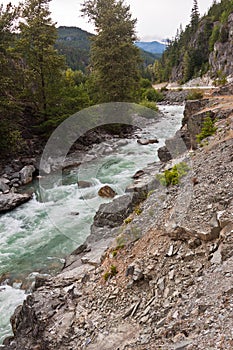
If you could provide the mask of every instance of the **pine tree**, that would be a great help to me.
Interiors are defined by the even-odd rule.
[[[137,93],[139,89],[139,75],[140,55],[139,50],[135,47],[134,42],[136,40],[135,29],[136,20],[131,18],[130,7],[123,4],[123,1],[111,0],[89,0],[84,2],[83,7],[83,14],[88,16],[90,21],[94,23],[97,34],[93,39],[91,49],[91,67],[98,93],[98,102],[112,102],[133,101],[137,100]]]
[[[15,54],[12,49],[14,46],[16,37],[14,33],[15,24],[19,14],[19,8],[8,4],[5,9],[2,4],[0,7],[0,85],[1,89],[0,98],[0,148],[1,156],[5,155],[9,155],[9,153],[19,147],[18,141],[22,139],[17,125],[18,119],[21,114],[21,106],[19,102],[20,78],[20,71]]]
[[[19,25],[20,35],[16,48],[22,62],[22,68],[24,72],[23,90],[22,99],[33,108],[35,112],[45,120],[53,113],[52,109],[54,105],[59,102],[60,97],[59,93],[62,76],[62,72],[65,67],[64,58],[60,56],[54,46],[57,36],[57,31],[55,25],[50,18],[49,3],[52,0],[26,0],[22,13],[22,20]]]
[[[191,13],[191,25],[193,29],[197,29],[195,28],[197,27],[200,16],[198,6],[197,0],[194,0],[193,3],[193,7]]]

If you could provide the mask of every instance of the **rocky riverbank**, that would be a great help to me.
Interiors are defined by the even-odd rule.
[[[30,190],[26,190],[26,193],[20,193],[25,190],[23,186],[32,182],[43,170],[40,166],[40,161],[44,145],[45,147],[45,140],[42,141],[34,139],[25,141],[25,149],[19,154],[13,158],[2,158],[0,161],[0,213],[12,210],[32,198],[32,194]],[[113,139],[117,142],[112,148],[117,147],[119,143],[124,142],[124,137],[132,137],[134,129],[132,126],[124,126],[114,131],[114,128],[106,130],[100,127],[89,131],[84,135],[78,139],[72,147],[64,163],[62,160],[62,170],[79,166],[85,157],[85,162],[90,161],[97,158],[98,154],[104,154],[104,152],[111,152],[111,148],[106,147],[108,141]],[[49,170],[50,171],[55,171],[61,167],[61,159],[56,159]],[[94,145],[97,152],[88,158],[85,155]],[[97,146],[102,143],[102,147]]]
[[[174,139],[165,143],[171,158],[166,162],[151,165],[142,171],[123,197],[114,199],[112,203],[101,207],[96,215],[90,236],[85,244],[76,249],[67,259],[63,271],[54,278],[37,278],[35,292],[28,297],[23,306],[18,308],[12,318],[14,337],[5,340],[5,349],[35,350],[50,349],[99,349],[103,350],[124,349],[193,349],[232,349],[233,276],[232,272],[233,262],[233,191],[232,184],[233,162],[233,120],[232,95],[224,95],[220,94],[202,101],[187,102],[182,130],[178,132]],[[203,147],[198,147],[194,134],[199,133],[206,114],[216,119],[217,133],[205,140]],[[175,164],[185,164],[185,170],[179,184],[167,187],[162,185],[161,177],[156,175],[174,167]]]

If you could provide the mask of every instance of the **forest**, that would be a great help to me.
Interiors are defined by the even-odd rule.
[[[26,0],[18,6],[14,6],[9,3],[6,7],[0,5],[0,82],[1,86],[0,107],[0,150],[2,158],[20,154],[35,144],[32,154],[39,144],[44,144],[55,128],[63,121],[71,115],[94,104],[110,102],[135,102],[156,110],[156,102],[163,100],[163,93],[152,88],[152,82],[177,81],[182,84],[209,71],[209,55],[213,52],[216,41],[223,43],[228,40],[229,28],[227,24],[229,14],[233,11],[233,0],[215,1],[205,16],[200,17],[197,0],[194,0],[189,24],[184,30],[180,27],[174,39],[170,41],[160,60],[156,60],[146,52],[142,53],[135,45],[137,38],[135,29],[136,19],[132,18],[129,6],[122,1],[112,0],[87,0],[83,2],[82,14],[94,24],[97,35],[92,35],[78,28],[61,27],[57,29],[51,18],[49,6],[51,0]],[[221,83],[226,82],[226,78],[221,71],[210,72]]]
[[[114,0],[104,0],[100,2],[86,1],[83,5],[83,15],[88,17],[95,25],[99,35],[93,36],[77,28],[57,28],[51,19],[49,7],[50,0],[26,0],[21,5],[14,6],[9,3],[6,7],[0,5],[0,81],[2,89],[0,100],[0,150],[2,157],[6,157],[23,152],[34,143],[46,141],[54,129],[66,118],[82,109],[98,103],[117,101],[138,102],[156,109],[155,101],[162,97],[152,89],[151,81],[145,78],[146,72],[140,50],[134,45],[136,39],[135,30],[136,20],[132,19],[129,6]],[[78,33],[79,41],[75,52],[73,41],[71,47],[69,40],[63,40],[69,30],[69,37]],[[115,20],[115,28],[110,28],[108,24]],[[151,63],[151,57],[145,54],[144,59]],[[88,40],[91,39],[91,49]],[[111,11],[105,10],[111,7]]]

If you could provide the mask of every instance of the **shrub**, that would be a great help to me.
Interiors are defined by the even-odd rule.
[[[217,41],[219,40],[220,32],[220,25],[218,24],[213,27],[212,33],[209,39],[209,50],[211,53],[214,49],[214,46]]]
[[[116,239],[117,245],[116,249],[118,250],[124,248],[126,242],[124,237],[122,236],[118,236]]]
[[[140,102],[140,105],[147,108],[151,109],[157,112],[158,110],[158,108],[155,102],[151,102],[146,100],[144,100]]]
[[[195,100],[202,99],[203,97],[203,92],[199,90],[193,90],[191,91],[190,91],[186,98],[188,100]]]
[[[142,212],[142,209],[139,207],[137,207],[134,209],[134,213],[139,216]]]
[[[141,88],[145,89],[153,87],[152,86],[151,81],[149,79],[145,78],[141,78],[140,80],[140,84]]]
[[[103,277],[106,282],[109,278],[110,276],[110,273],[108,271],[104,273]]]
[[[203,123],[203,127],[202,127],[201,131],[196,137],[198,143],[202,143],[200,142],[207,137],[211,136],[212,135],[216,132],[217,128],[215,127],[214,122],[211,118],[209,114],[208,114]]]
[[[126,224],[127,224],[131,223],[133,219],[130,217],[129,217],[125,219],[124,222]]]
[[[216,86],[221,86],[226,84],[227,83],[227,79],[225,74],[223,72],[219,71],[218,72],[218,77],[213,81],[213,85]]]
[[[155,88],[149,88],[145,90],[142,95],[142,99],[145,100],[152,102],[160,102],[164,99],[164,95],[160,92],[159,91],[154,89]]]
[[[111,276],[115,276],[118,272],[116,266],[115,265],[111,265],[110,270]]]
[[[175,185],[179,184],[181,178],[186,175],[189,169],[186,163],[185,162],[181,162],[181,163],[175,165],[172,169],[166,170],[165,170],[163,174],[159,174],[158,173],[157,178],[163,186]]]
[[[104,280],[106,281],[110,278],[116,276],[117,272],[118,273],[117,269],[115,265],[111,265],[110,267],[110,271],[106,271],[103,276]]]
[[[167,92],[168,90],[167,85],[163,86],[160,90],[161,94],[163,92]]]

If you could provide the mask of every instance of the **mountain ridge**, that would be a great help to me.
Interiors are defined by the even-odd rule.
[[[166,44],[162,43],[158,41],[154,40],[155,41],[148,41],[150,42],[142,41],[137,41],[135,42],[136,46],[145,51],[152,53],[158,54],[162,54],[164,51],[166,47]]]
[[[90,62],[90,54],[91,38],[95,35],[78,27],[72,26],[60,26],[57,28],[58,36],[56,46],[59,52],[65,56],[67,65],[74,70],[80,70],[85,71]],[[136,46],[141,50],[141,54],[144,67],[154,63],[154,61],[160,59],[166,45],[155,41],[152,42],[135,42]]]

